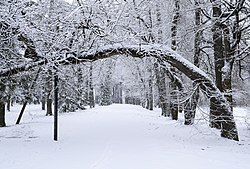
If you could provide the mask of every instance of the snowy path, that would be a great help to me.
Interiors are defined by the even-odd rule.
[[[50,169],[54,168],[61,169],[167,169],[181,169],[185,168],[190,169],[201,169],[222,168],[231,169],[248,168],[250,165],[250,139],[246,138],[238,143],[218,137],[218,132],[208,128],[203,121],[192,127],[183,126],[181,121],[176,122],[159,116],[159,111],[152,112],[145,110],[138,106],[126,105],[113,105],[106,107],[98,107],[94,109],[61,115],[59,119],[60,123],[59,142],[52,142],[52,125],[53,117],[44,117],[44,113],[38,108],[34,106],[27,111],[21,125],[0,128],[0,160],[1,168],[8,169]],[[7,113],[8,119],[7,124],[13,124],[16,117],[16,113]]]

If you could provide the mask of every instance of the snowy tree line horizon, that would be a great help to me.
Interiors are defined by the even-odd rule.
[[[94,108],[96,103],[103,106],[115,103],[122,103],[140,105],[147,109],[152,110],[156,107],[161,108],[163,116],[170,117],[174,120],[178,120],[178,113],[184,113],[185,125],[190,125],[194,123],[197,106],[206,106],[210,107],[207,117],[210,122],[210,127],[220,129],[223,137],[235,140],[239,139],[233,115],[233,106],[249,106],[250,96],[250,69],[249,65],[250,41],[250,0],[171,0],[167,1],[159,0],[102,0],[74,0],[72,4],[58,0],[14,0],[12,1],[0,1],[0,63],[0,127],[6,126],[5,119],[5,109],[9,110],[14,103],[23,104],[23,112],[28,103],[41,104],[47,115],[52,115],[53,95],[53,79],[56,73],[59,78],[59,104],[60,112],[69,112],[88,107]]]

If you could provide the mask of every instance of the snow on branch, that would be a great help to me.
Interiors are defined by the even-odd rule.
[[[207,74],[190,62],[167,46],[162,45],[158,44],[150,45],[129,45],[116,44],[105,46],[96,50],[90,50],[87,52],[83,52],[77,57],[72,55],[63,59],[59,60],[55,60],[56,64],[58,65],[77,64],[81,62],[94,61],[111,57],[116,55],[127,56],[129,55],[137,58],[152,57],[156,58],[164,63],[169,63],[175,67],[192,80],[200,84],[202,91],[210,98],[214,98],[218,104],[218,107],[222,113],[223,118],[223,122],[222,131],[221,135],[230,139],[238,140],[238,136],[233,116],[232,111],[229,104],[223,95],[212,81]],[[0,70],[0,77],[7,76],[18,73],[19,72],[26,71],[34,67],[48,63],[48,60],[41,60],[35,61],[27,65],[21,65],[8,69]]]

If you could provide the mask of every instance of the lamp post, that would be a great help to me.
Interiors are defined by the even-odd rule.
[[[58,141],[58,77],[57,73],[56,68],[54,68],[55,72],[54,73],[54,141]]]

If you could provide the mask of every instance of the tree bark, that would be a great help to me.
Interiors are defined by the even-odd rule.
[[[11,97],[12,96],[8,95],[7,102],[7,111],[10,111],[11,103]]]
[[[154,65],[156,80],[157,87],[158,89],[159,101],[159,105],[161,109],[162,112],[161,115],[166,117],[167,115],[168,117],[170,116],[170,112],[168,112],[167,107],[167,94],[166,83],[165,68],[162,66],[161,65],[159,60],[158,59]],[[158,1],[156,4],[157,25],[158,33],[157,41],[158,43],[162,43],[162,38],[163,34],[162,27],[162,18],[160,9],[161,3],[161,1]]]
[[[172,50],[176,51],[177,49],[177,30],[178,24],[180,17],[180,1],[178,0],[174,0],[174,12],[172,21],[171,32],[171,46]],[[177,104],[178,93],[178,89],[174,82],[171,81],[169,87],[170,85],[170,92],[171,96],[170,103],[170,113],[172,117],[173,120],[178,120],[179,104],[178,102]],[[173,66],[170,70],[175,74],[179,73],[178,72]]]
[[[83,69],[79,66],[81,65],[78,65],[77,72],[77,84],[78,94],[77,99],[78,97],[78,103],[76,103],[80,106],[78,107],[84,107],[88,101],[89,97],[88,96],[88,87],[87,88],[83,88],[83,84],[84,85],[86,84],[87,87],[89,82],[88,83],[88,78],[85,82],[87,82],[84,84],[84,80],[82,70]],[[69,104],[71,104],[70,102]]]
[[[234,53],[231,48],[230,35],[230,34],[229,30],[228,25],[224,24],[222,25],[224,36],[223,35],[224,45],[224,66],[222,72],[222,86],[224,94],[224,95],[228,101],[231,105],[231,109],[233,109],[233,104],[232,87],[232,73],[234,61],[233,57],[233,53]]]
[[[0,101],[0,127],[5,127],[6,126],[5,119],[5,103],[2,101]]]
[[[159,104],[162,112],[161,115],[166,117],[167,115],[169,118],[170,114],[167,110],[167,98],[166,83],[165,72],[163,67],[160,67],[159,63],[157,62],[156,61],[155,66],[156,82],[158,90],[159,98]]]
[[[52,110],[52,100],[51,96],[48,95],[47,98],[47,105],[46,103],[47,107],[46,112],[46,116],[52,116],[53,115]]]
[[[195,0],[195,32],[194,49],[195,49],[194,54],[194,65],[198,67],[199,67],[200,61],[200,51],[202,35],[202,32],[200,27],[201,23],[201,9],[199,6],[200,4],[198,0]],[[199,88],[196,84],[195,82],[193,83],[194,91],[191,96],[185,104],[184,109],[184,116],[185,120],[184,124],[187,125],[192,125],[194,122],[196,111],[197,106],[199,98]]]
[[[45,110],[46,104],[46,100],[44,95],[43,94],[41,102],[42,104],[42,110]]]
[[[221,92],[223,92],[222,79],[222,69],[224,65],[223,54],[223,32],[221,28],[221,19],[220,17],[222,12],[221,10],[220,1],[216,0],[212,0],[213,6],[213,16],[215,19],[215,21],[213,27],[213,42],[214,54],[215,74],[215,79],[216,85]],[[222,115],[222,113],[217,106],[217,104],[213,98],[211,99],[210,100],[210,125],[213,129],[214,128],[220,129],[222,124],[221,125],[222,119],[220,118]]]
[[[232,85],[232,73],[234,61],[234,57],[233,56],[240,41],[241,37],[238,33],[239,29],[239,19],[237,6],[239,9],[242,4],[237,4],[234,10],[235,16],[232,35],[230,32],[230,27],[229,25],[230,21],[228,17],[226,21],[222,21],[223,15],[219,0],[213,0],[213,16],[216,20],[215,19],[213,30],[214,52],[215,67],[216,83],[217,87],[223,92],[225,97],[228,101],[230,105],[231,110],[233,110]],[[212,98],[211,102],[210,113],[211,117],[210,120],[211,122],[210,127],[221,128],[223,120],[221,112],[217,108]],[[230,37],[233,37],[234,41],[234,44],[231,44]]]
[[[4,127],[6,126],[5,119],[5,104],[3,98],[4,92],[6,87],[0,80],[0,127]]]
[[[110,60],[107,64],[107,69],[104,75],[104,77],[103,81],[101,85],[100,92],[99,105],[104,106],[111,105],[112,103],[112,92],[111,81],[113,70],[114,62]]]
[[[47,102],[46,106],[47,106],[46,112],[46,116],[51,116],[53,115],[52,110],[52,72],[49,68],[46,80],[46,104]]]
[[[89,94],[89,100],[90,108],[94,108],[95,106],[94,92],[93,81],[93,64],[91,61],[90,65],[90,69],[89,80],[89,89],[90,87]]]
[[[149,110],[153,110],[153,82],[151,78],[152,78],[151,76],[148,83],[149,84],[148,88],[149,86],[148,93],[148,103],[149,101],[148,108]]]
[[[191,96],[191,98],[186,101],[184,107],[184,120],[185,118],[184,124],[187,125],[191,125],[193,124],[195,119],[196,111],[197,106],[199,97],[199,88],[197,87],[194,91],[194,92]]]

